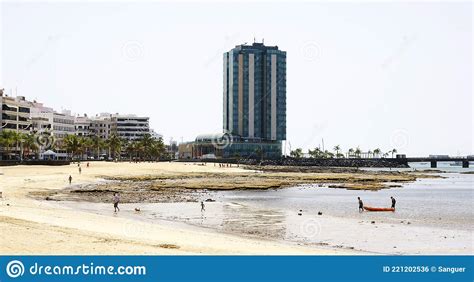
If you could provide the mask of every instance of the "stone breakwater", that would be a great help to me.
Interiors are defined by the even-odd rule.
[[[310,158],[281,158],[283,159],[269,160],[245,159],[221,159],[199,160],[196,162],[207,162],[230,163],[238,163],[248,165],[273,166],[300,166],[323,167],[346,167],[357,168],[362,167],[395,168],[409,168],[407,161],[403,159],[389,158],[371,159],[353,158],[355,159],[343,158],[318,159]]]

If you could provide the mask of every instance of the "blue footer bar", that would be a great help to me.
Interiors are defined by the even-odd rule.
[[[113,281],[292,281],[398,281],[442,281],[473,281],[473,256],[0,256],[0,281]]]

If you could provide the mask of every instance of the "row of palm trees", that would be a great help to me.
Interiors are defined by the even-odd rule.
[[[70,155],[72,159],[84,159],[92,156],[95,158],[100,159],[103,152],[105,151],[107,156],[115,160],[119,160],[125,158],[131,160],[137,160],[141,161],[145,160],[150,161],[155,161],[164,158],[168,158],[165,145],[161,138],[153,138],[150,134],[146,134],[140,139],[130,141],[124,140],[114,134],[112,134],[105,140],[97,136],[87,137],[81,137],[74,135],[67,135],[62,141],[63,147]]]
[[[15,151],[21,160],[29,156],[31,152],[35,152],[40,148],[37,144],[35,136],[32,134],[28,134],[20,133],[16,131],[6,130],[2,130],[0,133],[0,145],[3,149],[4,154],[7,158],[11,158],[11,156]]]
[[[163,158],[168,158],[165,146],[161,138],[157,139],[153,138],[150,134],[146,134],[140,139],[132,141],[127,141],[114,134],[110,135],[106,140],[94,135],[85,137],[73,135],[67,135],[62,139],[55,142],[49,142],[45,148],[36,134],[30,133],[26,134],[8,130],[2,130],[0,133],[0,145],[3,149],[3,154],[8,159],[27,159],[33,157],[38,158],[39,151],[47,149],[65,151],[70,159],[77,160],[83,160],[88,158],[101,159],[104,154],[107,158],[118,159],[127,158],[131,160],[157,160]]]
[[[312,150],[310,148],[308,151],[308,155],[312,158],[345,158],[343,157],[352,158],[361,158],[363,154],[368,158],[386,158],[391,154],[392,159],[397,152],[395,148],[386,152],[382,152],[381,148],[377,148],[373,150],[368,150],[367,152],[363,153],[359,147],[353,148],[349,148],[345,155],[342,151],[340,144],[333,147],[333,152],[326,150],[322,150],[318,147]],[[302,158],[304,155],[303,151],[300,147],[296,149],[291,151],[289,156],[296,158]]]

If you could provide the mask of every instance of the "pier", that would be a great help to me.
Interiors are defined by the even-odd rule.
[[[440,162],[461,162],[463,168],[469,168],[469,163],[470,161],[474,161],[474,157],[470,156],[468,157],[415,157],[401,158],[398,160],[402,160],[408,162],[406,163],[415,162],[430,162],[431,169],[432,168],[437,168],[437,163]]]

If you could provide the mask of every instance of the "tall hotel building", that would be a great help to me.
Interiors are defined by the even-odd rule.
[[[250,45],[239,45],[224,54],[223,86],[223,127],[225,132],[245,138],[277,141],[286,140],[286,52],[279,50],[277,46],[266,46],[262,43],[254,43]]]

